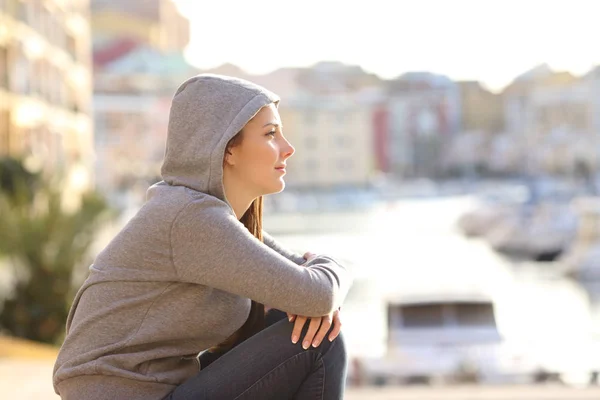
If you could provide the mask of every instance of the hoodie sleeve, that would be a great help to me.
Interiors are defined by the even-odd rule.
[[[263,240],[264,244],[289,260],[297,264],[298,265],[303,265],[306,261],[302,255],[293,252],[281,246],[273,237],[263,230]]]
[[[295,314],[315,317],[325,315],[339,308],[344,300],[352,282],[349,271],[327,256],[318,256],[304,266],[300,266],[286,258],[255,238],[224,206],[214,206],[208,207],[200,201],[189,203],[181,212],[172,224],[171,235],[172,257],[175,270],[182,281],[209,286],[260,302],[274,308]]]

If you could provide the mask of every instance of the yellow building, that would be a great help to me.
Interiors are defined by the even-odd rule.
[[[90,49],[89,0],[2,0],[0,4],[0,154],[28,157],[40,166],[53,171],[62,169],[74,175],[75,184],[80,187],[91,185],[91,169],[93,162],[93,132],[90,114],[92,87],[90,67]]]
[[[500,132],[504,130],[504,119],[502,97],[489,91],[476,81],[462,81],[457,83],[460,91],[461,115],[461,127],[463,131],[482,131],[489,134]]]
[[[359,101],[351,94],[329,96],[311,95],[299,95],[282,103],[280,110],[284,134],[295,148],[297,153],[288,161],[286,181],[290,188],[325,189],[344,187],[364,187],[368,185],[373,175],[373,142],[372,107]]]

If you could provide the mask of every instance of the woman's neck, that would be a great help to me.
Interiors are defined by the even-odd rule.
[[[237,218],[239,221],[249,208],[252,203],[256,198],[243,192],[243,190],[236,190],[230,186],[224,184],[224,190],[226,199],[229,204],[232,208]]]

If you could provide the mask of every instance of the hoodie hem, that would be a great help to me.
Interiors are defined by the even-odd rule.
[[[83,375],[64,380],[56,385],[56,390],[62,400],[79,400],[83,399],[90,400],[120,399],[137,400],[160,400],[164,398],[177,387],[176,385],[154,382],[142,381],[115,376],[101,375]]]

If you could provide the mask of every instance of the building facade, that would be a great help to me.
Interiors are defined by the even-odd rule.
[[[280,106],[280,113],[284,127],[283,133],[296,149],[295,155],[288,162],[286,181],[290,189],[327,189],[364,187],[369,184],[374,170],[372,120],[372,108],[356,99],[356,95],[347,94],[326,96],[304,93],[289,99]]]
[[[150,45],[154,48],[166,53],[175,52],[181,52],[189,42],[189,21],[181,15],[173,0],[91,0],[91,7],[92,13],[91,22],[94,35],[93,39],[95,48],[116,37]]]
[[[533,174],[545,173],[558,174],[571,174],[579,170],[591,171],[598,168],[598,120],[596,114],[598,102],[592,73],[580,79],[567,72],[556,72],[543,65],[520,76],[504,90],[504,111],[507,130],[521,150],[522,171]]]
[[[117,209],[137,208],[145,199],[145,193],[149,185],[160,180],[160,168],[164,156],[171,100],[177,88],[183,81],[199,72],[185,61],[183,51],[189,40],[189,24],[186,18],[179,13],[172,0],[162,0],[121,2],[106,0],[92,0],[92,11],[94,78],[94,116],[96,159],[95,168],[98,185]]]
[[[26,158],[39,168],[54,172],[60,171],[73,178],[68,181],[82,190],[93,186],[93,130],[91,114],[92,81],[91,76],[89,0],[5,0],[0,2],[0,154]]]
[[[386,82],[389,108],[389,134],[390,170],[392,175],[399,179],[404,178],[436,177],[443,172],[443,147],[461,128],[461,115],[460,92],[458,86],[447,77],[428,73],[407,73],[395,80]]]

